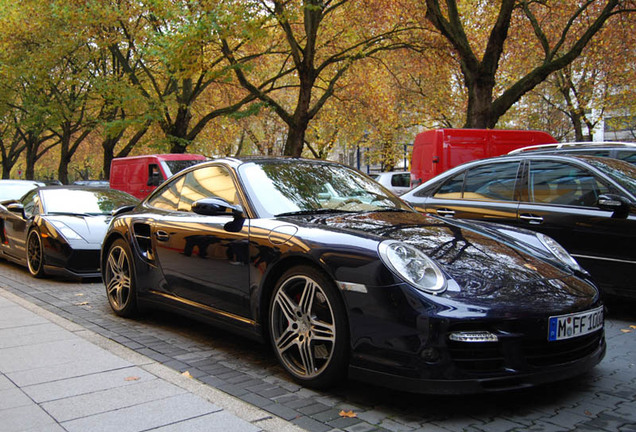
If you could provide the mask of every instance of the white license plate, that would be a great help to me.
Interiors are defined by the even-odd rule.
[[[588,334],[598,330],[603,327],[603,306],[589,311],[557,316],[553,316],[549,318],[549,329],[548,340],[553,341],[568,339]]]

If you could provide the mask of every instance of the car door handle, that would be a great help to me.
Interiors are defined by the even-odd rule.
[[[519,218],[528,222],[531,224],[540,224],[543,222],[543,218],[539,216],[535,216],[531,214],[521,214],[520,213]]]
[[[155,236],[158,241],[160,241],[164,242],[169,240],[169,233],[161,230],[155,233]]]
[[[455,215],[455,211],[450,209],[437,209],[436,212],[438,215],[445,216],[453,216]]]

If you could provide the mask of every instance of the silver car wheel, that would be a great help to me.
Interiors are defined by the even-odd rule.
[[[127,316],[131,316],[136,310],[136,306],[135,289],[133,279],[133,272],[130,255],[127,249],[127,245],[123,240],[119,240],[112,245],[108,253],[104,275],[104,281],[109,302],[112,308],[118,315]]]
[[[295,275],[284,281],[279,287],[274,296],[270,318],[270,328],[274,347],[285,368],[293,375],[298,378],[307,379],[318,377],[329,365],[333,355],[337,340],[334,310],[323,288],[315,281],[309,277],[302,275]]]

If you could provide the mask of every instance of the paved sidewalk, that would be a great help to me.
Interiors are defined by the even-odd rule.
[[[0,431],[5,432],[22,431],[115,432],[152,431],[170,432],[223,431],[249,432],[260,431],[293,432],[301,429],[267,412],[207,386],[75,324],[36,306],[0,288]]]

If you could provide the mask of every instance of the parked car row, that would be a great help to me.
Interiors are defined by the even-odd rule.
[[[38,188],[18,200],[0,202],[2,255],[27,266],[36,278],[51,270],[78,276],[101,274],[110,306],[119,316],[132,317],[145,307],[166,308],[270,344],[281,365],[293,379],[305,386],[324,388],[340,382],[346,376],[408,391],[428,393],[467,393],[511,390],[581,375],[601,361],[605,353],[603,296],[596,285],[617,295],[630,295],[629,270],[634,270],[635,166],[616,159],[524,153],[460,165],[398,198],[379,183],[344,165],[323,161],[275,158],[230,158],[198,163],[170,177],[140,202],[126,194],[106,188]],[[77,251],[81,257],[101,257],[95,266],[78,271]],[[61,195],[70,191],[92,192],[94,199]],[[94,202],[90,207],[73,207],[75,201]],[[607,264],[620,266],[606,273]],[[91,242],[89,232],[100,237]]]

